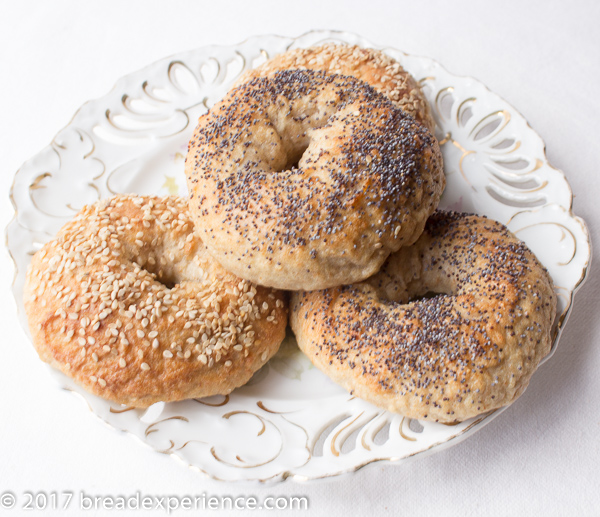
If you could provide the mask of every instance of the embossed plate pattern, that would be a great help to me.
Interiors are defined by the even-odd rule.
[[[225,397],[155,405],[146,410],[118,407],[85,392],[61,374],[53,372],[61,386],[81,396],[96,415],[117,429],[127,431],[158,451],[175,455],[193,468],[222,480],[252,480],[313,479],[350,472],[375,461],[396,461],[440,449],[467,437],[499,414],[501,410],[452,426],[410,420],[384,411],[351,396],[321,374],[297,348],[293,336],[288,336],[279,353],[244,387]],[[83,205],[117,193],[186,195],[183,167],[187,144],[199,116],[224,94],[240,73],[287,49],[337,40],[369,47],[374,46],[355,34],[316,30],[297,38],[260,36],[231,47],[206,47],[167,58],[120,79],[106,97],[86,103],[46,148],[25,163],[16,175],[11,195],[17,214],[7,229],[8,246],[17,267],[13,291],[19,307],[22,325],[27,329],[22,302],[22,289],[29,258]],[[504,223],[531,247],[554,278],[559,296],[559,311],[554,330],[554,350],[572,303],[573,294],[583,280],[591,256],[586,225],[571,212],[572,193],[564,175],[546,161],[543,142],[516,110],[473,78],[453,76],[432,59],[407,55],[386,47],[385,52],[399,61],[422,85],[434,111],[448,182],[441,206],[486,215]]]

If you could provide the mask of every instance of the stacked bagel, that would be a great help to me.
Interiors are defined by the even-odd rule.
[[[442,160],[427,102],[415,80],[384,52],[352,46],[328,44],[316,48],[292,50],[244,74],[220,102],[198,120],[185,162],[190,199],[120,196],[87,207],[32,259],[25,289],[25,303],[35,346],[40,356],[95,394],[132,407],[145,407],[153,403],[228,393],[245,382],[278,350],[289,318],[300,347],[319,368],[354,394],[382,407],[411,417],[446,422],[460,421],[509,403],[522,393],[542,358],[549,352],[556,302],[551,278],[529,249],[500,224],[478,216],[436,211],[445,185]]]

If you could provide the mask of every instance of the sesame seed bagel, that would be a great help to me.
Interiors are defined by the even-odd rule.
[[[284,69],[309,69],[356,77],[366,82],[379,92],[387,96],[396,107],[405,111],[433,132],[435,127],[428,103],[419,85],[411,75],[395,60],[379,50],[363,48],[351,45],[331,43],[305,49],[295,49],[278,55],[256,68],[246,72],[238,79],[238,84],[256,77],[262,77]]]
[[[239,276],[262,285],[289,290],[313,290],[359,281],[375,273],[391,252],[415,241],[420,234],[427,218],[437,207],[445,182],[439,145],[429,131],[364,82],[355,78],[305,70],[286,70],[239,85],[201,118],[190,143],[186,163],[191,213],[199,233],[208,250],[226,269]]]
[[[227,272],[207,254],[201,240],[195,237],[185,198],[118,196],[86,207],[34,256],[27,273],[24,301],[34,345],[41,359],[68,375],[90,392],[115,402],[134,407],[146,407],[158,401],[171,401],[228,393],[245,383],[277,350],[285,335],[287,304],[282,293],[253,285]]]
[[[293,293],[291,304],[291,325],[300,347],[316,366],[345,388],[373,404],[408,417],[449,423],[463,420],[508,404],[522,394],[540,361],[550,351],[552,326],[556,310],[556,298],[550,276],[531,251],[501,224],[483,217],[450,212],[436,212],[429,220],[423,234],[415,244],[392,255],[378,274],[359,284],[310,293]],[[431,298],[423,297],[428,294],[439,293]]]

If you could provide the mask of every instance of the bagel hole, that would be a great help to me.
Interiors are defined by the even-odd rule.
[[[444,292],[438,292],[429,290],[424,293],[417,293],[410,296],[407,303],[410,303],[422,300],[432,299],[433,298],[444,295],[445,295],[449,294]]]
[[[290,170],[299,168],[299,163],[308,147],[308,143],[304,144],[304,142],[302,145],[289,151],[288,150],[287,161],[284,170]]]
[[[169,289],[169,290],[174,288],[178,283],[173,279],[167,278],[169,279],[159,278],[159,277],[155,275],[155,279],[160,283],[165,286],[165,288]]]
[[[152,271],[146,268],[145,269],[152,274],[155,280],[165,286],[169,290],[173,288],[180,283],[180,279],[176,277],[174,271],[168,269],[157,272]]]
[[[136,263],[139,267],[149,273],[155,281],[163,285],[170,290],[180,283],[180,279],[172,267],[165,266],[161,266],[156,258],[154,264],[146,260],[141,259]]]
[[[430,300],[442,296],[454,295],[453,286],[437,286],[433,288],[418,281],[404,285],[392,281],[384,286],[378,285],[376,288],[377,295],[380,300],[390,304],[397,304],[404,305],[420,301]]]

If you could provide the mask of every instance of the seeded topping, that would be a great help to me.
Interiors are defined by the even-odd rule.
[[[236,82],[240,84],[255,78],[272,74],[283,69],[306,69],[356,77],[368,83],[391,100],[395,106],[409,114],[433,132],[435,126],[426,99],[416,81],[394,60],[381,51],[342,44],[329,43],[307,49],[295,49],[276,56],[257,68],[248,71]]]
[[[245,363],[260,365],[266,349],[270,357],[278,345],[278,335],[283,335],[286,319],[284,299],[280,293],[255,286],[226,272],[207,255],[201,240],[193,235],[194,225],[188,213],[185,199],[129,196],[118,196],[85,208],[49,243],[35,256],[29,269],[25,297],[36,346],[42,358],[64,370],[64,364],[70,363],[69,373],[85,385],[97,383],[109,399],[127,398],[127,402],[142,406],[150,404],[150,398],[160,396],[160,400],[178,400],[189,388],[200,397],[207,388],[193,379],[204,371],[238,364],[248,377]],[[260,335],[266,335],[269,345],[256,348]],[[141,386],[145,389],[135,394],[130,392]],[[203,373],[210,378],[218,374]]]
[[[501,224],[482,217],[450,212],[437,212],[429,220],[423,234],[415,244],[392,255],[379,273],[362,283],[319,292],[295,295],[292,301],[292,325],[300,346],[317,364],[349,389],[379,405],[414,418],[426,418],[447,422],[462,420],[509,403],[521,394],[541,359],[549,352],[556,302],[551,279],[530,250]]]
[[[288,70],[263,78],[254,79],[233,90],[207,114],[200,118],[186,160],[191,211],[208,249],[230,272],[264,285],[294,289],[316,289],[363,279],[376,271],[389,253],[416,240],[426,219],[437,205],[445,182],[438,144],[429,132],[367,84],[354,78],[304,70]]]

